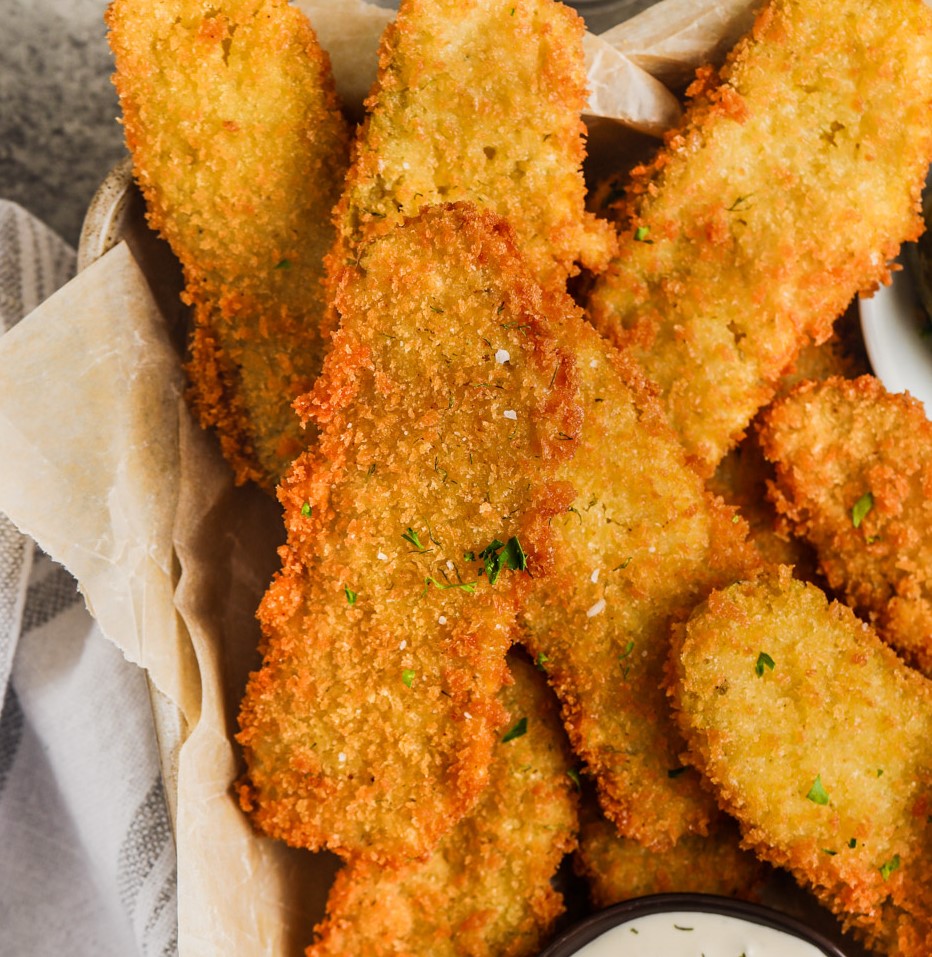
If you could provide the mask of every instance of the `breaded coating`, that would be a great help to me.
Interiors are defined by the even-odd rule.
[[[598,781],[603,802],[620,827],[650,843],[669,843],[686,830],[703,830],[711,804],[692,773],[672,777],[682,744],[671,724],[659,682],[671,615],[688,611],[707,591],[747,572],[741,530],[727,513],[706,503],[699,478],[686,469],[682,451],[634,369],[624,378],[616,352],[577,316],[568,316],[557,331],[567,350],[579,351],[575,367],[582,400],[583,434],[578,451],[561,459],[552,510],[561,514],[550,526],[556,577],[544,579],[524,610],[525,641],[534,654],[549,655],[547,670],[561,703],[572,743]],[[584,216],[580,124],[584,62],[578,18],[552,0],[476,0],[458,5],[407,0],[386,37],[379,83],[369,101],[371,116],[360,137],[339,215],[349,244],[360,234],[376,235],[403,210],[436,195],[464,194],[510,216],[522,246],[539,265],[538,272],[561,286],[594,221]],[[636,660],[618,664],[632,638],[638,642]],[[587,614],[604,593],[610,607],[605,615]],[[574,223],[569,233],[553,227],[554,217]],[[595,567],[602,568],[602,582],[589,582]],[[624,450],[624,460],[610,458],[607,450]],[[637,568],[615,568],[632,556]],[[629,524],[610,522],[622,515]]]
[[[327,919],[316,928],[319,938],[307,951],[308,957],[366,954],[372,957],[531,957],[541,950],[563,908],[562,896],[550,885],[561,859],[576,847],[577,797],[575,786],[569,775],[572,761],[555,703],[542,675],[522,656],[511,655],[508,660],[514,683],[505,686],[498,697],[509,717],[494,747],[489,784],[473,812],[461,821],[424,863],[405,863],[395,871],[370,862],[351,862],[339,873],[329,896]]]
[[[814,549],[807,543],[790,532],[767,497],[768,482],[773,479],[773,467],[767,462],[759,445],[756,434],[753,430],[720,462],[714,474],[706,483],[708,489],[729,505],[735,507],[748,524],[751,540],[765,562],[774,565],[789,565],[794,567],[794,574],[803,580],[811,581],[818,576],[818,564]]]
[[[752,428],[743,440],[727,454],[707,483],[707,487],[729,504],[737,507],[749,524],[751,539],[767,563],[794,565],[794,574],[803,580],[814,581],[818,576],[818,565],[815,550],[810,544],[793,534],[788,522],[778,514],[767,496],[768,483],[774,479],[774,469],[764,456],[758,440],[756,428]],[[849,346],[848,316],[830,339],[821,345],[808,345],[800,352],[792,371],[783,375],[778,384],[778,395],[784,395],[803,380],[821,380],[837,375],[853,378],[867,371],[866,359]],[[765,406],[754,421],[758,423],[768,410]]]
[[[833,377],[822,383],[805,383],[766,412],[760,434],[763,449],[777,470],[770,490],[778,511],[788,520],[795,533],[807,539],[816,548],[821,569],[831,587],[858,612],[873,623],[883,637],[910,662],[932,677],[932,423],[927,419],[922,404],[907,395],[891,395],[875,377],[864,376],[854,380]]]
[[[681,728],[689,743],[689,760],[702,771],[724,809],[739,820],[745,844],[770,863],[787,868],[868,945],[891,957],[927,957],[932,950],[932,882],[928,863],[932,852],[932,682],[904,664],[848,607],[829,600],[816,586],[793,579],[787,567],[773,575],[736,585],[712,595],[676,633],[669,667],[671,692]]]
[[[300,404],[321,428],[319,444],[296,461],[279,491],[288,535],[281,568],[259,607],[265,662],[250,679],[240,718],[248,775],[239,792],[257,827],[292,844],[394,863],[425,856],[474,804],[487,783],[492,748],[506,716],[496,697],[507,675],[505,662],[520,594],[548,564],[548,518],[564,499],[548,480],[561,456],[570,454],[579,418],[569,358],[557,345],[551,329],[577,310],[563,293],[542,291],[530,279],[509,227],[496,217],[467,206],[433,207],[362,248],[357,265],[345,267],[335,284],[341,324],[315,388]]]
[[[396,19],[383,36],[377,84],[367,102],[368,116],[356,139],[352,166],[336,217],[340,239],[334,255],[337,264],[350,257],[361,237],[389,226],[427,203],[466,200],[492,209],[513,224],[520,245],[541,281],[562,283],[582,265],[594,270],[604,268],[615,245],[614,230],[585,210],[585,186],[580,172],[585,153],[581,111],[587,99],[585,62],[582,49],[583,21],[574,11],[552,0],[402,0]]]
[[[602,809],[623,834],[655,849],[667,848],[687,833],[704,833],[714,809],[693,771],[683,769],[678,755],[684,746],[672,721],[661,685],[672,618],[685,615],[713,589],[753,573],[761,560],[746,540],[747,528],[737,515],[706,492],[699,476],[687,466],[683,449],[665,420],[661,406],[636,367],[584,323],[563,326],[564,336],[576,349],[580,396],[585,414],[577,452],[560,464],[556,475],[577,493],[570,506],[552,520],[553,572],[532,592],[522,613],[525,644],[545,669],[560,699],[571,743],[596,783]]]
[[[919,197],[932,153],[932,13],[921,0],[773,0],[759,14],[751,34],[738,44],[718,76],[709,68],[699,72],[682,127],[670,134],[654,161],[635,169],[626,200],[617,211],[621,251],[593,290],[589,309],[597,328],[633,353],[662,392],[671,421],[698,465],[708,476],[741,436],[757,410],[772,398],[776,382],[806,342],[824,340],[852,297],[885,281],[900,244],[920,235]]]
[[[224,0],[208,5],[192,0],[114,0],[107,14],[126,139],[146,202],[148,223],[168,241],[183,267],[187,300],[194,308],[188,367],[191,403],[202,425],[214,429],[239,482],[252,480],[272,489],[297,453],[309,442],[290,403],[312,385],[322,363],[323,261],[335,234],[329,215],[339,196],[348,163],[349,128],[337,105],[329,63],[304,15],[283,0]]]
[[[709,835],[686,835],[671,849],[659,852],[619,835],[613,824],[603,817],[595,806],[584,804],[579,839],[579,846],[574,856],[574,869],[586,881],[593,906],[599,909],[638,897],[659,893],[683,892],[716,894],[744,899],[756,899],[764,881],[765,867],[751,852],[741,849],[738,828],[727,818],[720,815]]]

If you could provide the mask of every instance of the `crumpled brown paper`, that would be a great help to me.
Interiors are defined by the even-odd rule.
[[[299,954],[310,939],[336,865],[329,856],[296,851],[254,835],[230,792],[240,768],[232,740],[239,700],[249,670],[258,664],[255,607],[275,568],[281,525],[277,503],[254,488],[236,489],[214,441],[193,423],[184,402],[174,293],[164,245],[144,230],[137,198],[120,217],[117,231],[130,238],[103,256],[0,340],[0,509],[74,574],[105,635],[149,673],[178,848],[180,957],[248,957]],[[651,60],[589,37],[586,42],[593,90],[589,112],[655,135],[679,116],[673,95],[642,69]],[[358,106],[374,75],[377,40],[388,14],[358,0],[301,0],[333,58],[339,89]],[[700,60],[716,50],[717,33],[684,27],[674,16],[677,56]],[[696,13],[730,4],[691,1],[694,23],[720,25],[714,16]],[[656,8],[656,22],[663,23],[664,9],[681,9],[683,0],[668,0]],[[663,30],[654,26],[649,45],[665,50]],[[85,250],[101,239],[99,227],[85,232]]]

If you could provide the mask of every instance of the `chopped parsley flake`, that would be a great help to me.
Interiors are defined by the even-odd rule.
[[[887,862],[882,865],[879,869],[882,877],[884,881],[888,880],[893,871],[897,870],[900,866],[901,861],[900,857],[897,853]]]
[[[569,768],[566,773],[575,786],[577,790],[581,790],[581,779],[578,770],[575,768]]]
[[[857,839],[855,838],[851,838],[848,843],[848,847],[853,849],[857,847]]]
[[[402,681],[406,687],[411,688],[415,675],[415,671],[411,669],[403,669],[402,674]]]
[[[506,743],[527,734],[528,720],[526,716],[524,716],[501,738],[502,742]]]
[[[410,527],[408,527],[405,533],[402,534],[402,539],[408,542],[412,545],[419,551],[423,552],[427,549],[421,542],[417,533]]]
[[[496,539],[480,552],[478,557],[484,561],[484,570],[490,584],[495,584],[503,568],[506,567],[513,571],[524,571],[527,567],[527,558],[517,537],[511,537],[506,544]]]
[[[312,513],[313,509],[309,502],[304,502],[301,507],[300,511],[302,516],[309,517]]]
[[[674,929],[681,931],[687,931],[691,932],[695,929],[692,927],[687,927],[674,924]]]
[[[344,586],[344,591],[347,601],[350,606],[354,606],[356,603],[358,597],[357,592],[354,591],[347,585]]]
[[[761,651],[758,656],[755,666],[755,671],[758,677],[762,677],[765,669],[774,670],[775,664],[773,658],[766,653]]]
[[[543,652],[539,652],[535,659],[535,663],[538,669],[542,671],[545,671],[544,665],[549,661],[549,657]]]
[[[274,268],[277,270],[286,270],[291,268],[292,264],[291,260],[284,258],[278,262]]]
[[[860,527],[863,520],[873,507],[874,503],[874,498],[872,493],[868,491],[858,499],[852,508],[851,513],[852,524],[856,528]]]
[[[425,580],[425,594],[431,583],[440,590],[455,589],[460,589],[470,594],[475,593],[477,582],[465,582],[443,583],[439,582],[435,578],[428,576]]]
[[[827,805],[829,802],[829,796],[822,783],[820,774],[818,775],[808,792],[806,796],[807,799],[819,805]]]
[[[635,241],[648,243],[652,243],[652,240],[648,239],[649,231],[649,227],[641,225],[635,229],[634,236]]]

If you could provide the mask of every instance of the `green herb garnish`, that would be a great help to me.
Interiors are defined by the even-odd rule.
[[[773,658],[766,653],[761,651],[758,656],[755,666],[755,671],[758,677],[762,677],[765,669],[774,670],[775,664]]]
[[[535,660],[535,664],[538,669],[542,671],[546,670],[544,666],[549,659],[549,657],[544,652],[539,652]]]
[[[649,231],[649,227],[641,225],[635,229],[634,236],[635,241],[648,243],[652,243],[652,240],[648,239]]]
[[[286,270],[291,268],[292,264],[291,259],[283,258],[273,267],[277,270]]]
[[[431,583],[437,588],[441,590],[454,589],[460,589],[470,594],[474,593],[478,582],[469,582],[441,583],[429,575],[425,580],[425,594]]]
[[[344,585],[344,591],[347,601],[350,606],[354,606],[356,603],[358,597],[357,592],[352,590],[348,585]]]
[[[524,735],[527,733],[528,721],[527,717],[524,716],[501,738],[502,743],[506,743]]]
[[[577,790],[581,790],[581,779],[578,770],[575,768],[569,768],[566,773],[575,786]]]
[[[806,796],[807,799],[819,805],[827,805],[829,802],[829,796],[822,783],[820,774],[818,775],[808,792]]]
[[[313,509],[309,502],[304,502],[301,507],[300,511],[302,516],[309,517],[312,513]]]
[[[888,880],[893,871],[899,868],[901,863],[900,856],[897,854],[879,868],[881,875],[884,881]]]
[[[487,547],[480,551],[478,556],[484,563],[484,570],[490,584],[494,585],[503,568],[506,567],[513,571],[524,571],[527,567],[527,558],[517,537],[511,537],[506,544],[495,538]]]
[[[421,552],[426,551],[426,547],[422,544],[416,531],[415,531],[409,526],[404,534],[401,535],[402,539],[408,542]]]
[[[403,669],[402,674],[402,681],[406,687],[411,688],[415,675],[415,671],[410,669]]]
[[[874,498],[871,492],[868,491],[858,499],[852,508],[851,513],[852,523],[855,528],[859,528],[863,520],[873,507],[874,503]]]

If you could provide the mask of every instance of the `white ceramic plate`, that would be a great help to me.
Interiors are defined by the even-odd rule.
[[[860,300],[859,305],[862,330],[869,358],[875,373],[889,391],[895,393],[908,392],[923,403],[928,417],[932,419],[932,338],[924,337],[922,330],[928,327],[928,321],[919,302],[909,268],[905,268],[894,274],[892,285],[880,288],[872,297]]]

